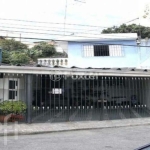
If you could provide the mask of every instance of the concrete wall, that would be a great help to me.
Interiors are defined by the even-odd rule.
[[[83,57],[83,51],[82,46],[87,44],[83,43],[68,42],[68,56],[69,60],[68,61],[68,65],[69,67],[73,66],[82,67],[95,67],[100,68],[107,67],[105,68],[118,67],[134,67],[138,66],[139,60],[139,55],[137,47],[125,46],[123,47],[124,55],[125,56],[119,57],[106,56],[92,57]],[[101,41],[101,44],[102,43],[111,44],[115,44],[132,45],[136,45],[136,41],[134,40],[128,40],[124,41]],[[100,43],[100,42],[91,42],[87,45],[94,43],[94,44],[97,43],[97,44]]]

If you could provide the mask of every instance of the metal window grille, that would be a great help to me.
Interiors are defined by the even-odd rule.
[[[83,48],[83,56],[86,57],[90,57],[105,56],[115,56],[119,57],[124,56],[123,49],[124,48],[120,45],[84,45]]]
[[[9,80],[9,99],[12,100],[16,99],[18,92],[17,94],[18,83],[18,79],[14,80],[13,78],[13,80]]]

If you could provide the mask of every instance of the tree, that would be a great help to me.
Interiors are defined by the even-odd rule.
[[[12,51],[21,50],[19,51],[26,49],[28,49],[28,46],[27,45],[22,43],[18,41],[16,41],[13,39],[2,39],[4,40],[0,40],[0,46],[3,50],[3,51],[7,50],[5,51]]]
[[[66,53],[62,53],[56,52],[55,48],[54,46],[49,44],[45,42],[42,42],[37,45],[36,44],[33,48],[29,49],[27,45],[13,39],[9,40],[7,39],[3,39],[1,40],[0,41],[0,46],[2,49],[2,63],[11,64],[15,65],[18,64],[25,64],[32,63],[36,62],[38,58],[47,57],[67,57],[67,55]]]
[[[53,56],[53,57],[62,58],[67,58],[68,56],[69,55],[65,52],[56,52]]]
[[[39,44],[34,46],[32,49],[32,51],[33,51],[37,54],[40,56],[38,57],[49,57],[55,54],[56,52],[55,47],[54,46],[49,44],[45,42],[43,42],[39,43]],[[38,51],[39,53],[37,53]]]
[[[13,39],[4,39],[0,40],[0,46],[2,49],[2,63],[10,64],[14,64],[16,61],[16,63],[20,63],[23,64],[21,63],[27,62],[27,58],[24,54],[24,50],[29,48],[28,47],[27,45],[22,43],[18,41],[16,41]],[[20,54],[19,56],[19,54],[15,54],[15,52],[21,53]],[[21,62],[20,58],[22,54],[22,61]],[[23,56],[24,56],[26,57],[23,58]],[[26,61],[25,60],[26,58]]]
[[[10,55],[8,51],[2,51],[2,63],[4,63],[9,64],[10,62]]]
[[[37,58],[41,56],[42,56],[42,51],[41,51],[34,49],[28,49],[23,51],[27,54],[25,55],[29,55],[27,56],[30,57],[33,61],[37,61]]]
[[[25,53],[16,52],[12,52],[10,56],[10,63],[14,65],[19,64],[28,64],[30,60],[30,56],[29,58]]]
[[[146,37],[150,38],[150,27],[141,26],[141,25],[132,24],[130,25],[123,24],[119,27],[114,27],[105,29],[101,32],[105,34],[106,33],[137,33],[139,37],[140,34],[141,36],[141,38],[146,38]]]
[[[2,63],[11,64],[24,64],[29,63],[30,58],[28,56],[25,52],[28,48],[28,46],[27,45],[22,43],[18,41],[16,41],[13,39],[4,39],[0,40],[0,46],[2,49]]]

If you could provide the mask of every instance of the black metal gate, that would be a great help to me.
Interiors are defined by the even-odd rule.
[[[67,75],[34,75],[33,101],[32,103],[33,107],[32,114],[32,122],[50,122],[73,121],[77,121],[100,120],[104,120],[123,119],[132,118],[149,117],[150,115],[149,106],[150,108],[150,83],[150,79],[147,77],[126,77],[104,76],[82,75],[75,75],[71,76]]]

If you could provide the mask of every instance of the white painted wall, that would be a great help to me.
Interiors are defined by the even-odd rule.
[[[9,98],[9,80],[14,80],[18,81],[18,86],[16,88],[17,93],[16,100],[24,100],[24,77],[19,76],[17,77],[18,76],[13,76],[13,79],[10,75],[10,77],[6,76],[3,77],[5,78],[0,78],[0,99],[3,100],[8,100]]]

